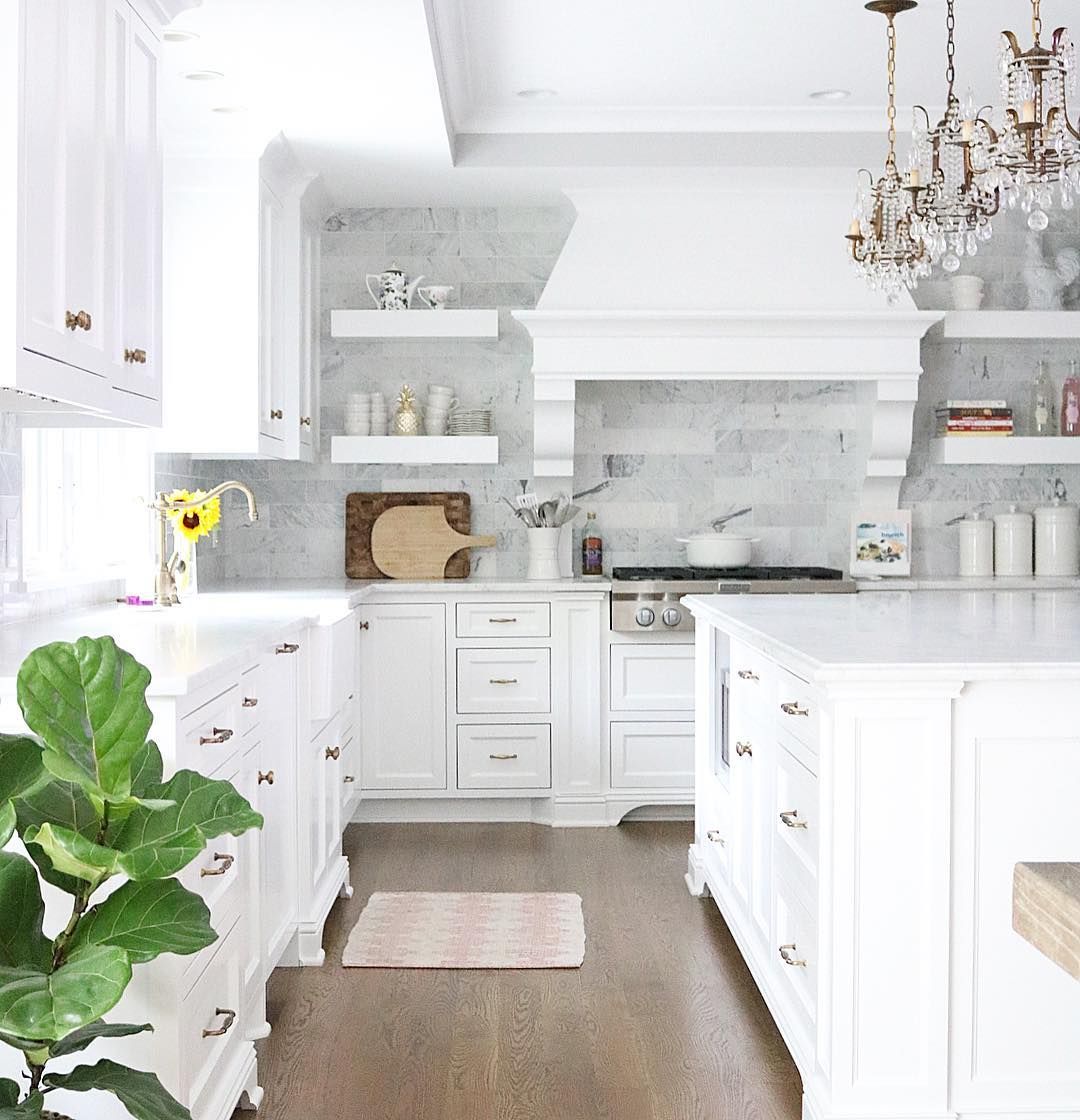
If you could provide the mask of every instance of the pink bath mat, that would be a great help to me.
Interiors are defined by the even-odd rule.
[[[584,958],[585,936],[581,897],[571,893],[476,893],[376,892],[370,897],[345,947],[342,964],[347,967],[442,969],[540,969],[581,967]]]

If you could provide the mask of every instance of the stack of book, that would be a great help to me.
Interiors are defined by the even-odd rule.
[[[1014,432],[1013,411],[1004,400],[946,400],[936,407],[937,437],[952,436],[1012,436]]]

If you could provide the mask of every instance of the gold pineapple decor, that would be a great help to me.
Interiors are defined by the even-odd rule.
[[[416,409],[416,397],[414,392],[406,383],[402,388],[397,399],[397,408],[393,423],[393,434],[401,436],[409,436],[420,435],[420,416]]]

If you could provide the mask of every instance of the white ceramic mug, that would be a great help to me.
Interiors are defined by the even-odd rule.
[[[429,408],[425,410],[424,417],[425,434],[430,435],[439,436],[446,434],[448,425],[448,413],[445,411],[434,410]]]
[[[443,309],[454,291],[453,287],[449,285],[432,285],[425,287],[419,288],[418,292],[422,300],[433,310]]]
[[[344,422],[344,430],[346,435],[351,436],[367,436],[371,434],[371,418],[366,416],[362,417],[346,414]]]
[[[452,387],[437,385],[431,385],[428,389],[428,398],[431,403],[439,402],[439,407],[447,408],[454,399],[454,391]]]
[[[982,305],[984,293],[984,282],[981,277],[969,275],[952,276],[949,281],[954,309],[964,311],[978,310]]]

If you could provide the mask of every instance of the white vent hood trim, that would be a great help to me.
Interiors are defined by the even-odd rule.
[[[817,183],[787,191],[766,187],[754,192],[714,189],[600,189],[570,192],[578,217],[535,311],[514,312],[533,338],[535,475],[553,480],[573,477],[576,385],[578,381],[688,380],[848,380],[877,383],[877,398],[863,499],[865,507],[895,508],[911,445],[913,412],[918,393],[921,339],[942,313],[917,311],[909,298],[905,306],[890,307],[853,275],[839,239],[850,215],[850,184]]]

